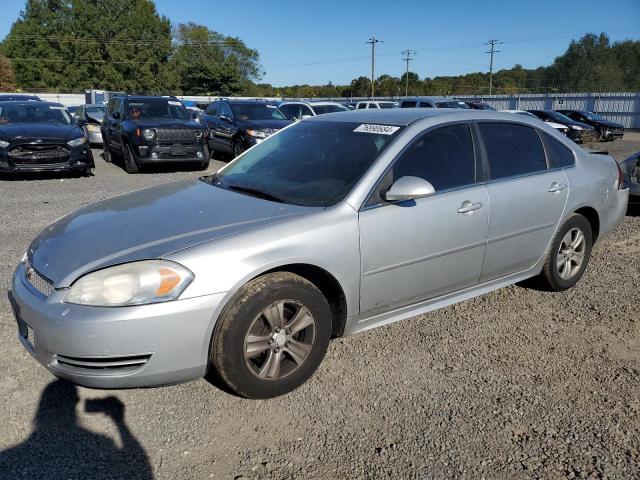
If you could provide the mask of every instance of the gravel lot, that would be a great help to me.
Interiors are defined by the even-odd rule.
[[[56,380],[26,353],[16,338],[16,329],[4,291],[0,305],[0,478],[84,479],[89,478],[475,478],[640,478],[640,462],[640,215],[631,211],[618,229],[595,247],[586,275],[574,290],[559,294],[545,293],[514,286],[436,312],[358,335],[333,341],[318,373],[304,386],[287,396],[267,401],[249,401],[229,396],[202,380],[172,387],[123,391],[98,391],[74,387]],[[0,180],[0,290],[9,288],[11,272],[32,238],[50,222],[79,207],[116,194],[182,178],[197,178],[203,172],[167,170],[150,174],[128,175],[116,165],[106,164],[96,150],[96,176],[89,178],[42,177]],[[640,148],[640,134],[628,133],[623,140],[600,145],[620,160]],[[213,161],[210,171],[222,164]]]

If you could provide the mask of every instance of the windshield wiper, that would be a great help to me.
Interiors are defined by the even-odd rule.
[[[230,190],[248,194],[256,197],[280,203],[286,203],[283,199],[277,196],[267,192],[258,189],[236,185],[226,185],[223,187]]]

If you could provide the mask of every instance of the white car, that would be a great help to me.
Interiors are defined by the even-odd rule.
[[[549,121],[545,121],[546,124],[562,133],[562,134],[567,135],[570,129],[565,125],[558,123]],[[528,116],[533,118],[540,119],[538,117],[530,112],[523,110],[501,110],[499,111],[504,112],[518,114]]]
[[[278,108],[290,119],[294,120],[298,120],[323,114],[350,111],[347,107],[342,104],[335,102],[313,102],[291,101],[281,103]]]
[[[356,104],[356,109],[387,109],[396,108],[397,104],[392,101],[361,101]]]

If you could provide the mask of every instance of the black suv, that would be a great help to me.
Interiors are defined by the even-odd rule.
[[[600,140],[604,141],[613,140],[617,138],[622,138],[624,134],[624,127],[622,124],[608,120],[592,112],[577,110],[562,109],[557,111],[573,120],[592,126],[595,130]]]
[[[244,151],[292,122],[275,106],[266,101],[254,100],[238,100],[222,99],[209,104],[199,122],[209,129],[209,146],[212,152],[230,153],[235,157],[239,155]]]
[[[207,169],[209,162],[209,151],[207,145],[207,129],[194,120],[181,102],[176,97],[162,97],[119,95],[110,99],[101,127],[104,149],[104,159],[109,163],[113,156],[123,157],[125,169],[129,173],[137,173],[142,166],[167,162],[185,162],[196,163],[199,169]]]

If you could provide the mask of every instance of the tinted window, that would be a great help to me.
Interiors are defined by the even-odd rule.
[[[301,105],[301,116],[314,116],[313,112],[311,110],[308,106],[304,105]]]
[[[72,122],[71,116],[65,107],[59,104],[50,104],[39,102],[34,102],[26,104],[8,102],[0,105],[0,132],[2,126],[7,125],[14,124],[33,123],[55,125],[70,125]]]
[[[206,114],[212,116],[218,115],[217,114],[218,103],[212,103],[206,108],[205,113]]]
[[[361,103],[357,105],[357,109],[365,109],[367,106],[367,104],[365,103]]]
[[[388,109],[395,108],[395,106],[393,103],[387,102],[382,102],[378,104],[380,109]]]
[[[480,123],[479,127],[488,156],[491,178],[496,179],[542,171],[546,169],[546,161],[544,151],[540,140],[535,130],[526,126],[503,123]]]
[[[574,156],[572,151],[567,147],[550,135],[543,132],[542,134],[547,152],[550,168],[560,168],[574,165]]]
[[[313,108],[317,115],[329,113],[348,111],[349,110],[345,107],[338,105],[314,105]]]
[[[369,103],[368,106],[369,109],[376,109],[379,107],[374,103]]]
[[[416,107],[417,102],[415,101],[403,101],[401,104],[401,108],[412,108]]]
[[[287,104],[285,105],[281,105],[279,108],[283,114],[284,113],[288,118],[294,119],[292,118],[300,118],[299,112],[300,108],[300,106],[296,104]]]
[[[218,107],[217,115],[221,117],[221,116],[225,116],[229,118],[233,117],[232,111],[231,110],[228,104],[224,103],[220,103]]]
[[[468,125],[460,124],[440,128],[425,134],[411,145],[396,162],[392,168],[392,179],[384,179],[392,182],[404,176],[414,176],[422,178],[430,182],[437,191],[473,184],[475,180],[475,171],[474,150],[471,134]]]
[[[262,103],[235,103],[231,105],[232,111],[239,120],[247,121],[248,120],[271,120],[275,119],[280,120],[286,120],[285,115],[275,106]]]
[[[344,198],[381,153],[401,131],[401,127],[391,134],[386,134],[354,131],[361,123],[312,121],[314,122],[300,122],[266,139],[246,152],[236,160],[218,172],[215,179],[217,186],[242,193],[251,194],[247,189],[277,198],[286,203],[323,207],[332,205]]]
[[[420,102],[420,108],[433,108],[433,105],[431,103],[425,102]]]
[[[163,98],[142,98],[140,99],[131,99],[128,101],[126,114],[127,118],[136,120],[141,119],[181,119],[186,120],[192,117],[180,101]]]

